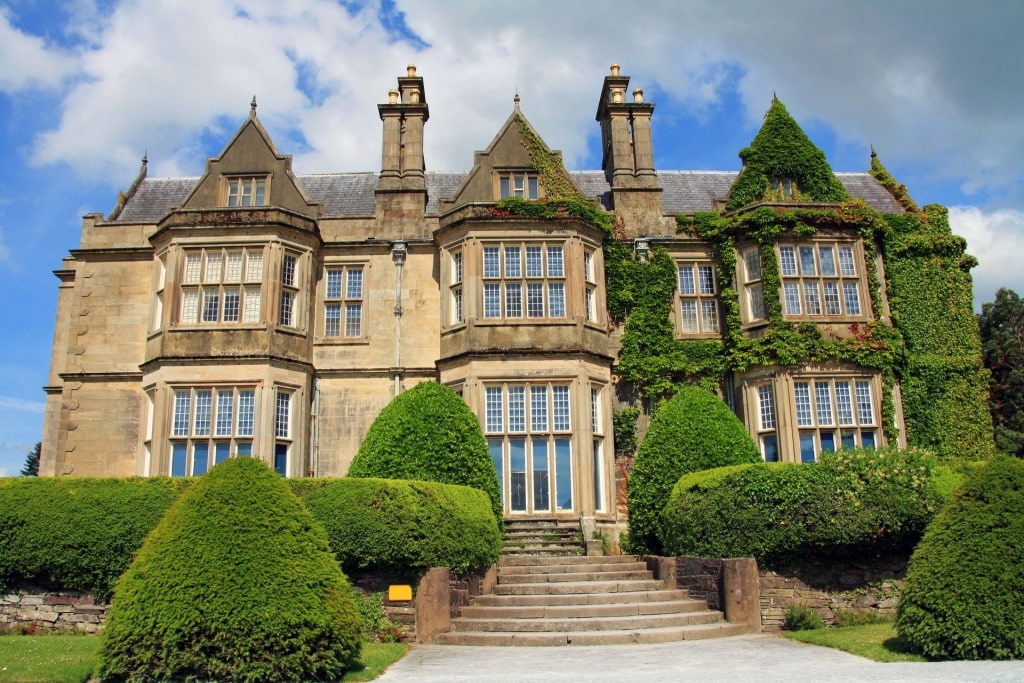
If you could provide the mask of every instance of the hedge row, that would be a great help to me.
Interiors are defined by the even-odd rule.
[[[662,515],[662,538],[666,554],[714,557],[755,557],[768,564],[824,554],[830,556],[861,556],[866,553],[913,548],[939,506],[940,499],[931,478],[932,457],[923,451],[890,448],[877,450],[847,450],[823,455],[817,464],[782,463],[745,465],[694,473],[680,478]]]
[[[20,583],[91,592],[98,600],[109,601],[115,582],[167,509],[196,480],[161,478],[103,479],[71,478],[0,478],[0,589]],[[299,497],[307,499],[311,512],[330,532],[331,547],[346,570],[369,567],[413,574],[435,565],[461,569],[494,563],[500,551],[500,534],[486,494],[466,487],[420,482],[343,479],[333,480],[301,479],[287,480]]]

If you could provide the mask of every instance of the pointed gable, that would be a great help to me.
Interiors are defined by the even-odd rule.
[[[739,155],[745,165],[730,189],[726,209],[733,210],[761,201],[796,200],[819,202],[835,202],[848,200],[849,196],[841,183],[837,180],[822,151],[814,145],[799,125],[789,114],[782,102],[775,98],[765,116],[763,125],[749,147],[742,149]]]
[[[517,96],[514,110],[484,151],[477,151],[474,156],[474,166],[450,201],[443,202],[442,211],[470,203],[492,203],[505,196],[519,196],[525,199],[564,198],[568,193],[578,198],[582,196],[565,170],[561,160],[561,152],[552,152],[520,110]],[[548,168],[554,164],[558,168]]]
[[[208,159],[204,174],[180,207],[185,210],[230,207],[252,207],[267,206],[284,208],[315,219],[321,214],[321,206],[311,201],[291,170],[291,156],[279,153],[270,137],[255,115],[255,103],[249,117],[219,155]]]

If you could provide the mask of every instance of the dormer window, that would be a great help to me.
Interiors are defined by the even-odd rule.
[[[519,197],[524,199],[535,200],[539,198],[539,179],[537,174],[524,172],[507,172],[499,174],[499,198],[503,199],[507,197]]]
[[[769,179],[769,194],[771,199],[780,200],[793,200],[798,198],[799,192],[799,188],[796,182],[790,178],[785,178],[775,177]]]
[[[267,190],[268,180],[267,176],[237,176],[226,178],[226,203],[228,207],[266,206],[268,194]]]

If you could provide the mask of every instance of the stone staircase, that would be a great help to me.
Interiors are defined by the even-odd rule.
[[[653,643],[738,635],[747,631],[744,625],[725,622],[722,613],[708,609],[706,602],[690,598],[685,590],[668,590],[662,581],[654,579],[644,563],[631,556],[527,555],[509,553],[499,559],[497,584],[492,594],[478,596],[462,609],[462,616],[452,620],[451,631],[439,635],[435,641],[442,644],[536,646]],[[540,552],[554,552],[542,542]]]
[[[555,520],[506,520],[502,556],[569,556],[586,554],[586,547],[579,523],[561,525]]]

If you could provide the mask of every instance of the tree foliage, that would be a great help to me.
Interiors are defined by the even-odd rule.
[[[996,446],[1002,451],[1018,457],[1024,457],[1024,303],[1014,291],[1003,288],[998,291],[994,302],[985,303],[978,318],[982,343],[982,351],[985,365],[991,373],[990,388],[990,409],[995,426]]]
[[[927,656],[940,659],[1024,659],[1024,558],[1024,460],[1001,456],[968,471],[964,483],[937,515],[911,557],[896,622],[898,634]]]
[[[20,473],[21,476],[30,477],[38,476],[41,451],[41,442],[37,442],[33,448],[26,456],[25,463]]]
[[[735,464],[759,462],[761,458],[757,447],[735,414],[715,394],[696,386],[685,386],[657,409],[635,459],[628,487],[629,527],[629,542],[633,551],[656,553],[661,551],[660,528],[661,513],[679,477],[687,473]]]
[[[395,397],[376,418],[349,469],[349,476],[430,481],[470,486],[482,490],[490,497],[495,516],[500,523],[503,517],[497,473],[477,418],[462,399],[449,388],[435,382],[423,382]]]
[[[361,646],[361,621],[347,582],[329,549],[326,534],[279,475],[254,458],[234,458],[221,463],[194,484],[170,508],[146,540],[128,570],[118,582],[102,636],[102,677],[110,681],[176,680],[187,681],[336,681],[356,662]]]

